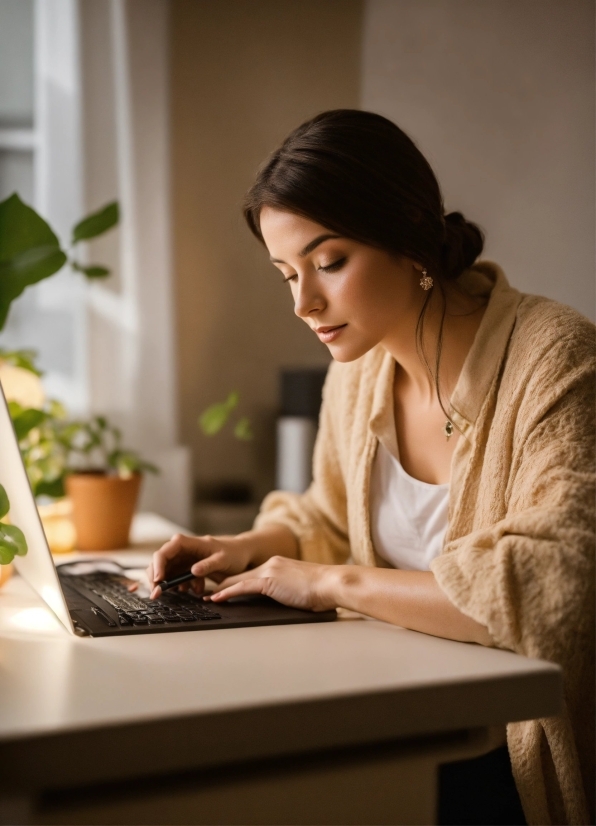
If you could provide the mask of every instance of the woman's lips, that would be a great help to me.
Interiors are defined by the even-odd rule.
[[[322,342],[328,343],[336,339],[340,335],[342,331],[347,325],[347,324],[337,326],[333,327],[322,327],[315,330],[315,331]]]

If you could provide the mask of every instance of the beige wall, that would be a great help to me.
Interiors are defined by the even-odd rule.
[[[447,209],[459,209],[483,226],[488,234],[485,256],[502,264],[511,282],[522,290],[554,297],[594,319],[594,0],[367,0],[363,47],[363,108],[375,110],[393,119],[414,139],[433,165],[443,189]]]
[[[279,367],[327,364],[328,352],[293,314],[290,292],[268,260],[265,252],[245,228],[239,208],[258,166],[290,130],[309,117],[328,108],[359,106],[361,0],[173,0],[171,4],[171,91],[173,179],[173,238],[175,254],[178,365],[182,441],[193,448],[195,477],[199,482],[234,478],[252,481],[259,498],[273,485],[273,424],[277,398],[277,381]],[[239,443],[227,434],[208,440],[197,431],[196,416],[207,405],[226,396],[230,388],[240,391],[244,411],[254,420],[257,438],[251,443]]]

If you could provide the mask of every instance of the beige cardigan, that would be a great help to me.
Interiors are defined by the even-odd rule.
[[[487,308],[452,397],[452,418],[462,432],[452,459],[448,529],[442,553],[430,566],[441,588],[461,611],[487,627],[495,646],[561,664],[564,673],[565,711],[558,717],[508,724],[507,738],[514,774],[528,824],[594,823],[594,801],[594,326],[576,311],[543,297],[522,294],[510,287],[499,265],[481,260],[461,277],[469,291],[489,295]],[[369,484],[371,467],[378,441],[374,432],[393,404],[394,359],[379,345],[353,363],[331,365],[325,385],[311,487],[302,495],[274,491],[265,498],[254,527],[276,522],[288,526],[299,540],[302,559],[328,563],[344,563],[351,557],[355,564],[387,566],[373,549],[369,520]]]

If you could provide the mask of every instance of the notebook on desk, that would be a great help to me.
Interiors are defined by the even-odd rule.
[[[4,395],[0,385],[0,481],[9,496],[11,522],[23,530],[29,550],[25,556],[15,558],[15,567],[19,573],[39,595],[70,633],[82,636],[105,636],[216,629],[250,626],[322,622],[336,619],[336,611],[314,612],[290,608],[266,597],[244,597],[217,604],[206,603],[194,595],[168,591],[157,600],[149,601],[148,590],[130,593],[126,586],[131,582],[125,568],[108,559],[92,559],[56,566],[51,555],[22,459]]]

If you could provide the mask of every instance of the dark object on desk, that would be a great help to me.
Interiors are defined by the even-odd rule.
[[[280,400],[281,404],[280,416],[307,417],[317,421],[322,400],[322,390],[328,367],[317,368],[287,369],[281,372]]]
[[[277,450],[276,489],[301,493],[309,486],[312,476],[312,458],[322,397],[322,389],[328,368],[304,368],[281,371],[280,414],[277,421]]]
[[[81,633],[93,636],[99,636],[254,626],[322,622],[336,620],[336,611],[314,612],[295,609],[283,605],[267,597],[255,596],[234,599],[217,605],[206,603],[199,597],[189,594],[168,591],[154,600],[129,592],[125,569],[117,573],[100,570],[82,574],[69,573],[65,570],[58,571],[61,586],[73,621]]]

